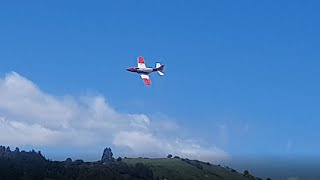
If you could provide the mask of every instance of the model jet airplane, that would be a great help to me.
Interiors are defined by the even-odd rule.
[[[137,59],[137,67],[133,67],[127,68],[127,71],[138,73],[141,77],[146,85],[151,85],[151,80],[149,74],[153,72],[158,72],[159,75],[162,76],[164,75],[163,69],[164,71],[164,65],[161,65],[158,61],[155,68],[147,67],[146,66],[144,59],[142,56],[139,56]]]

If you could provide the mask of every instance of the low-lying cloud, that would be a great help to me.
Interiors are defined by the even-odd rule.
[[[34,83],[15,72],[10,72],[5,77],[0,79],[0,140],[1,144],[14,146],[29,145],[76,147],[91,147],[98,144],[111,145],[121,148],[127,149],[132,154],[138,155],[145,154],[152,156],[164,156],[169,153],[179,156],[217,162],[228,158],[228,154],[215,146],[211,147],[203,147],[195,141],[189,138],[182,138],[179,134],[179,126],[172,121],[165,119],[162,121],[161,117],[152,119],[144,114],[126,114],[115,111],[107,102],[102,95],[77,97],[69,96],[58,97],[44,92]]]

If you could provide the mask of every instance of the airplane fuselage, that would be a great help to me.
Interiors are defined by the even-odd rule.
[[[126,69],[131,72],[134,72],[144,74],[150,74],[151,72],[158,71],[154,68],[142,68],[136,67],[133,67]]]

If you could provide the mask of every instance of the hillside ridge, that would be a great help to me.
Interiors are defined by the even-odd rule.
[[[85,180],[90,179],[101,180],[105,179],[124,180],[130,179],[137,180],[172,180],[200,180],[204,179],[223,180],[251,180],[255,179],[260,180],[262,179],[250,175],[248,171],[240,173],[233,169],[228,167],[223,167],[220,165],[215,165],[208,162],[204,162],[197,160],[191,160],[187,158],[181,158],[177,156],[173,157],[169,155],[165,158],[137,158],[119,157],[115,159],[111,150],[111,148],[105,148],[102,154],[101,160],[89,162],[86,162],[80,159],[72,160],[70,157],[63,161],[53,161],[46,158],[42,155],[41,151],[30,150],[28,152],[24,150],[20,151],[18,147],[13,151],[11,151],[10,147],[0,146],[0,179],[6,180],[23,179],[46,180],[52,180],[56,179],[63,180]]]

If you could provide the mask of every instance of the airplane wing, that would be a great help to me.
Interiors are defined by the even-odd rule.
[[[137,59],[138,68],[146,68],[145,62],[143,57],[141,56],[140,55]]]
[[[141,78],[143,79],[145,84],[147,85],[151,85],[151,80],[149,76],[149,75],[144,74],[140,74]]]

